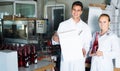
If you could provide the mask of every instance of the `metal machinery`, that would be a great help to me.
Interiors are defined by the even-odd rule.
[[[21,17],[19,16],[24,17],[37,17],[37,5],[35,1],[22,1],[18,0],[20,1],[10,0],[0,0],[0,8],[1,6],[0,11],[0,18],[3,18],[4,15],[15,15]]]
[[[4,41],[8,43],[28,43],[32,41],[28,41],[30,37],[32,40],[35,36],[36,38],[35,31],[35,23],[34,21],[37,16],[37,6],[35,1],[22,1],[6,0],[1,0],[0,3],[0,17],[1,21],[0,26],[1,27],[0,30],[1,35],[2,39],[2,41],[4,37]]]
[[[47,3],[45,6],[44,11],[44,18],[47,19],[48,19],[48,31],[47,31],[50,36],[53,35],[53,32],[56,31],[59,25],[59,23],[65,20],[65,4],[61,4],[53,3],[49,4],[51,3]]]
[[[37,62],[37,57],[36,46],[38,43],[38,37],[36,33],[36,28],[37,12],[37,8],[36,1],[22,1],[6,0],[0,0],[0,43],[1,41],[0,46],[0,50],[13,50],[17,51],[18,59],[18,67],[24,66],[25,67],[29,67],[29,64],[36,64]]]
[[[4,42],[9,43],[25,43],[23,44],[31,43],[31,40],[36,40],[37,41],[36,35],[37,36],[35,33],[36,33],[35,30],[36,29],[35,26],[35,18],[13,18],[13,16],[10,20],[9,16],[7,17],[6,17],[1,21],[3,22],[2,27],[2,32],[4,40]]]
[[[2,23],[0,18],[0,43],[2,43]]]

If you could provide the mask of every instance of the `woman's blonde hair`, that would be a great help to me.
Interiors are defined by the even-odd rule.
[[[103,16],[109,17],[108,18],[109,23],[110,21],[110,16],[107,14],[102,14],[100,15],[98,20]]]

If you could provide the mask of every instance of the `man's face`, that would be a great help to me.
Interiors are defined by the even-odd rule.
[[[72,17],[75,19],[79,18],[77,19],[79,19],[82,13],[82,11],[81,6],[77,5],[74,5],[72,9]]]

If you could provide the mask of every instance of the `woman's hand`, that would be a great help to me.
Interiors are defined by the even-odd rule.
[[[96,53],[96,56],[103,56],[103,52],[98,50]]]
[[[95,56],[97,54],[95,53],[90,53],[89,56]]]
[[[83,47],[82,49],[83,54],[84,58],[86,55],[86,51]]]

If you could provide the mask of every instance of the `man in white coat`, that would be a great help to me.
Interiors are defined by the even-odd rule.
[[[116,58],[118,55],[119,50],[120,50],[119,48],[119,44],[117,35],[116,35],[113,33],[112,32],[109,27],[110,23],[110,19],[109,15],[105,14],[101,14],[99,18],[99,22],[100,32],[98,32],[98,40],[97,38],[98,42],[98,50],[97,48],[96,52],[92,53],[91,52],[90,50],[90,56],[92,56],[91,67],[91,71],[114,71],[113,68],[113,64],[112,59]],[[96,34],[94,34],[93,39],[92,43],[93,42],[94,42]],[[92,47],[91,50],[93,49]]]
[[[88,51],[90,46],[90,42],[92,37],[91,35],[91,31],[87,24],[86,23],[82,21],[80,17],[83,11],[83,6],[81,2],[79,1],[75,1],[72,5],[71,11],[72,13],[72,17],[69,19],[63,22],[61,22],[59,26],[57,31],[57,35],[55,35],[52,37],[53,43],[53,44],[57,42],[58,43],[60,44],[61,48],[61,60],[60,71],[85,71],[85,61],[86,55]]]

